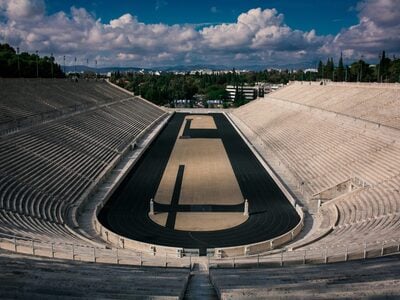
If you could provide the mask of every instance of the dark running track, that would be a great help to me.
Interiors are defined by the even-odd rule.
[[[203,255],[207,248],[224,247],[241,245],[264,241],[283,234],[294,228],[300,219],[297,213],[245,143],[223,114],[212,114],[218,130],[199,129],[195,130],[186,127],[183,136],[194,138],[221,138],[231,163],[242,193],[245,199],[249,200],[250,217],[246,222],[238,226],[224,230],[205,232],[191,232],[173,230],[171,225],[163,227],[152,222],[148,216],[149,206],[149,200],[154,197],[181,126],[186,114],[176,113],[128,175],[99,214],[99,218],[104,226],[121,235],[139,241],[160,245],[189,248],[198,248]],[[222,211],[243,211],[243,205],[230,206],[214,205],[195,206],[187,205],[176,205],[168,206],[155,203],[155,211]]]

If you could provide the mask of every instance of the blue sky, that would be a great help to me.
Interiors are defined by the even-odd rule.
[[[268,67],[314,67],[319,60],[325,61],[331,57],[337,62],[342,52],[346,63],[362,58],[371,63],[376,63],[380,53],[384,50],[390,55],[400,56],[400,0],[299,0],[211,0],[193,1],[161,0],[78,1],[34,0],[0,0],[0,43],[6,42],[25,51],[37,51],[46,55],[53,53],[60,63],[65,55],[67,64],[73,64],[75,56],[79,63],[98,61],[99,66],[126,66],[149,67],[181,65],[223,65],[229,67],[253,66]]]
[[[185,24],[185,23],[198,24],[230,23],[235,22],[239,14],[254,8],[274,8],[285,15],[285,21],[290,27],[308,31],[314,29],[320,34],[337,34],[341,29],[357,24],[358,19],[356,10],[357,0],[337,0],[333,1],[313,0],[304,0],[300,1],[288,0],[205,0],[199,1],[165,0],[134,1],[130,0],[110,1],[90,1],[84,0],[74,1],[70,0],[58,1],[51,1],[47,0],[46,3],[49,13],[54,13],[61,10],[66,12],[72,6],[85,8],[98,18],[105,22],[127,13],[137,16],[140,21],[146,23]]]

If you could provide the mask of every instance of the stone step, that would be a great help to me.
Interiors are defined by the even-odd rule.
[[[208,270],[203,266],[196,263],[193,268],[185,294],[184,299],[191,300],[195,300],[200,299],[204,300],[211,299],[209,300],[215,299],[219,299],[214,288],[210,281]]]

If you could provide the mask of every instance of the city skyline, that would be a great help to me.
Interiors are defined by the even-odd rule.
[[[397,0],[334,1],[329,3],[311,0],[294,3],[287,1],[220,1],[184,2],[155,0],[144,2],[121,1],[112,5],[107,1],[82,1],[0,0],[0,42],[7,43],[24,51],[34,52],[38,50],[43,55],[54,53],[57,62],[63,63],[63,56],[67,56],[67,64],[72,65],[76,56],[82,64],[99,62],[99,66],[141,67],[148,68],[175,65],[224,65],[230,67],[253,65],[272,67],[291,64],[313,67],[317,61],[332,57],[337,60],[342,51],[346,61],[362,58],[373,62],[377,62],[379,53],[384,50],[390,55],[400,55],[400,6]]]

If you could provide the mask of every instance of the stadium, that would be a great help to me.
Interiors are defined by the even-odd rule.
[[[0,0],[0,299],[396,299],[400,298],[400,28],[400,8],[398,0],[289,1],[195,1],[161,0],[113,2],[97,1]]]
[[[329,284],[336,282],[326,292],[328,297],[340,294],[344,297],[398,295],[397,273],[392,273],[399,260],[393,255],[399,252],[399,137],[399,113],[400,87],[395,84],[331,83],[324,84],[296,82],[236,109],[228,111],[189,110],[185,112],[163,109],[106,81],[97,80],[76,82],[64,79],[1,79],[1,241],[2,284],[4,297],[20,296],[41,297],[55,292],[72,297],[84,292],[85,279],[73,275],[72,271],[109,281],[102,291],[91,291],[102,297],[156,296],[181,298],[189,292],[196,293],[202,284],[216,291],[220,298],[277,297],[282,290],[289,296],[299,296],[298,286],[309,286],[299,294],[304,297],[314,297]],[[74,288],[55,288],[63,280],[72,280]],[[23,274],[23,280],[17,282],[10,274]],[[121,276],[135,285],[112,279]],[[49,290],[45,294],[39,283],[45,283]],[[354,284],[363,286],[362,291],[353,288]],[[287,276],[291,277],[290,284],[285,282]]]

